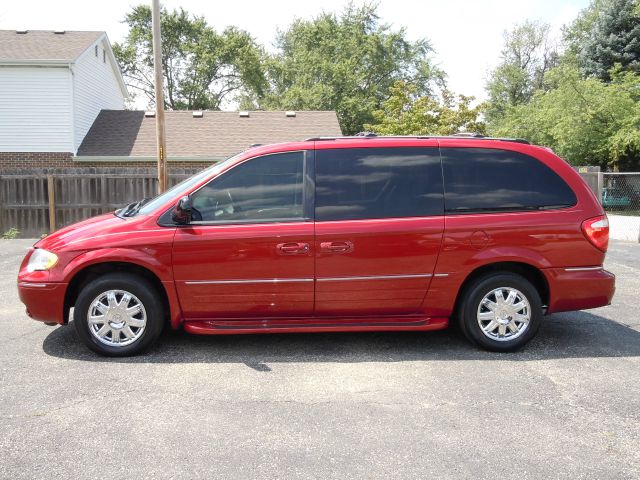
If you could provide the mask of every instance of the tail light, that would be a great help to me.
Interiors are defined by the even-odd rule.
[[[582,224],[582,230],[585,236],[595,247],[604,252],[607,250],[609,238],[609,221],[605,214],[600,216],[585,220]]]

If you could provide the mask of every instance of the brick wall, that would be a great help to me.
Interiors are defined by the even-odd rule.
[[[121,169],[134,168],[155,168],[157,164],[156,162],[149,162],[135,161],[130,163],[122,162],[87,162],[83,161],[81,162],[72,162],[71,167],[77,168],[86,167],[99,168],[104,167]],[[197,170],[201,170],[211,165],[214,162],[201,162],[179,161],[175,162],[169,161],[167,163],[169,170],[185,168],[196,168]]]
[[[58,168],[69,167],[73,165],[72,160],[72,154],[64,152],[0,152],[0,171],[5,170],[11,170],[27,168],[40,168],[44,167],[53,168]]]
[[[121,162],[74,162],[72,153],[62,152],[0,152],[0,173],[6,173],[17,170],[34,169],[86,168],[95,167],[100,168],[105,167],[121,169],[138,168],[146,167],[151,168],[155,167],[155,162],[133,162],[129,163]],[[205,168],[211,164],[210,162],[188,162],[180,161],[178,162],[168,162],[169,169],[177,169],[183,168],[192,169],[201,169]]]

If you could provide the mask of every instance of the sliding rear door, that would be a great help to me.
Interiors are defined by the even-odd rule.
[[[330,149],[319,142],[316,147],[315,190],[315,272],[316,276],[315,311],[316,316],[348,316],[401,315],[415,313],[419,310],[429,286],[441,244],[443,232],[443,190],[440,158],[437,146],[427,147],[352,148]]]

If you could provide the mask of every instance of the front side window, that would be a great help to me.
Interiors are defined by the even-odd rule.
[[[195,185],[207,177],[215,174],[226,167],[229,163],[235,161],[241,153],[217,163],[198,173],[180,182],[154,198],[144,203],[136,213],[144,215],[154,212],[158,208],[163,205],[171,199],[178,199],[187,192]]]
[[[304,219],[304,152],[297,151],[273,154],[251,159],[233,168],[219,177],[214,179],[192,195],[193,213],[192,222],[238,222],[283,221]]]
[[[437,148],[399,147],[401,148],[358,148],[317,150],[316,155],[316,205],[315,216],[318,221],[365,219],[443,215],[443,191],[440,158]]]
[[[471,148],[442,148],[442,156],[445,190],[445,208],[447,213],[454,213],[533,210],[567,207],[576,204],[576,195],[558,174],[540,161],[530,156],[516,152],[493,149]]]

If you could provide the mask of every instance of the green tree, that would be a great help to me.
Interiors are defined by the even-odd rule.
[[[489,99],[489,107],[487,111],[487,119],[491,121],[502,116],[508,107],[526,103],[530,100],[536,90],[543,87],[545,73],[558,63],[558,51],[549,38],[549,24],[527,21],[515,26],[511,31],[504,34],[504,46],[501,56],[501,63],[491,72],[486,87]]]
[[[582,70],[588,75],[593,75],[605,81],[610,81],[609,73],[615,64],[620,64],[622,68],[637,72],[640,71],[640,16],[637,11],[638,4],[637,0],[608,0],[593,3],[589,10],[581,17],[589,28],[577,37],[579,44],[577,55]]]
[[[610,72],[611,83],[605,83],[593,77],[584,78],[579,70],[573,65],[563,65],[550,71],[547,77],[550,87],[547,91],[539,89],[529,103],[510,107],[501,121],[492,123],[489,128],[491,134],[499,136],[511,136],[527,138],[537,144],[549,146],[573,165],[599,165],[604,168],[626,171],[640,169],[640,76],[622,71],[620,65]]]
[[[564,25],[562,29],[562,35],[565,48],[564,56],[569,56],[576,59],[587,39],[591,34],[595,24],[607,0],[591,0],[590,4],[587,8],[583,9],[573,21],[567,25]]]
[[[261,96],[265,83],[261,62],[262,52],[248,33],[230,26],[220,34],[207,24],[203,17],[191,16],[183,9],[167,12],[164,8],[161,13],[162,45],[162,58],[165,88],[165,107],[171,109],[220,109],[224,103],[249,92]],[[154,104],[153,62],[151,9],[145,5],[139,5],[126,15],[124,22],[129,25],[129,32],[123,44],[114,43],[114,52],[122,68],[126,83],[139,95],[146,97],[150,104]]]
[[[364,124],[373,121],[372,112],[380,107],[389,94],[390,87],[397,81],[405,81],[415,85],[420,94],[430,94],[435,85],[443,82],[443,74],[430,61],[431,47],[426,40],[408,41],[404,29],[392,30],[390,26],[380,22],[375,5],[356,7],[351,4],[339,15],[326,12],[311,20],[297,20],[284,31],[279,33],[276,42],[277,52],[267,60],[267,71],[270,88],[263,96],[256,99],[255,104],[267,109],[336,110],[344,134],[353,134],[362,130]]]
[[[428,95],[420,96],[416,94],[418,90],[415,86],[402,82],[397,82],[391,88],[391,97],[383,103],[382,108],[373,112],[373,116],[376,123],[365,125],[365,129],[384,135],[450,135],[463,131],[485,134],[485,124],[480,118],[483,106],[470,107],[473,97],[461,95],[455,95],[445,89],[438,98]]]

